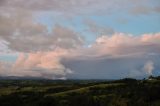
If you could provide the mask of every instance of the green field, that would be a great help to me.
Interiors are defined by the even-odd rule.
[[[150,80],[140,80],[130,79],[128,78],[114,81],[96,80],[67,80],[63,81],[57,80],[6,80],[1,80],[0,83],[0,106],[160,106],[160,81],[158,76],[157,78]]]

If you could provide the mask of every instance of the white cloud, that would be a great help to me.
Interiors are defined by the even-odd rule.
[[[143,68],[143,69],[148,75],[152,75],[152,71],[154,70],[154,63],[151,61],[147,61]]]

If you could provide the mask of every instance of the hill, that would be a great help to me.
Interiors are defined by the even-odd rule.
[[[5,80],[1,80],[0,83],[0,106],[160,106],[160,82],[159,77],[154,77],[153,80],[139,80],[128,78],[113,81],[97,80],[63,80],[65,81],[59,80]]]

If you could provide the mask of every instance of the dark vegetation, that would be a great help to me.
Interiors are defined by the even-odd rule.
[[[0,80],[0,106],[160,106],[160,77],[152,77],[151,75],[150,79],[137,80],[135,79],[127,78],[119,80],[114,81],[96,80],[68,80],[64,81],[56,80],[58,81],[48,80]]]

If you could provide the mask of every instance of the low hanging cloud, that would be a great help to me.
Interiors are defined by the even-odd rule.
[[[33,53],[28,53],[19,55],[17,61],[10,66],[11,69],[5,69],[5,65],[1,65],[1,70],[0,74],[3,75],[27,76],[32,76],[48,78],[54,79],[61,78],[77,78],[102,79],[106,78],[107,79],[114,79],[127,77],[140,78],[150,75],[159,73],[160,67],[160,33],[152,34],[146,34],[139,36],[134,36],[121,33],[116,33],[111,36],[104,36],[97,38],[96,42],[89,47],[73,48],[72,49],[58,48],[54,50],[49,52],[41,51]],[[5,72],[4,70],[9,70]]]
[[[7,63],[1,62],[0,67],[0,75],[5,76],[25,76],[40,77],[52,79],[65,79],[66,74],[68,74],[72,73],[72,71],[64,66],[64,65],[60,63],[60,60],[62,56],[66,55],[66,50],[60,49],[56,49],[55,51],[51,52],[39,52],[35,53],[21,54],[19,56],[15,63]]]
[[[152,75],[152,71],[154,70],[154,63],[152,61],[148,61],[148,63],[147,61],[143,68],[145,72],[149,75]]]

